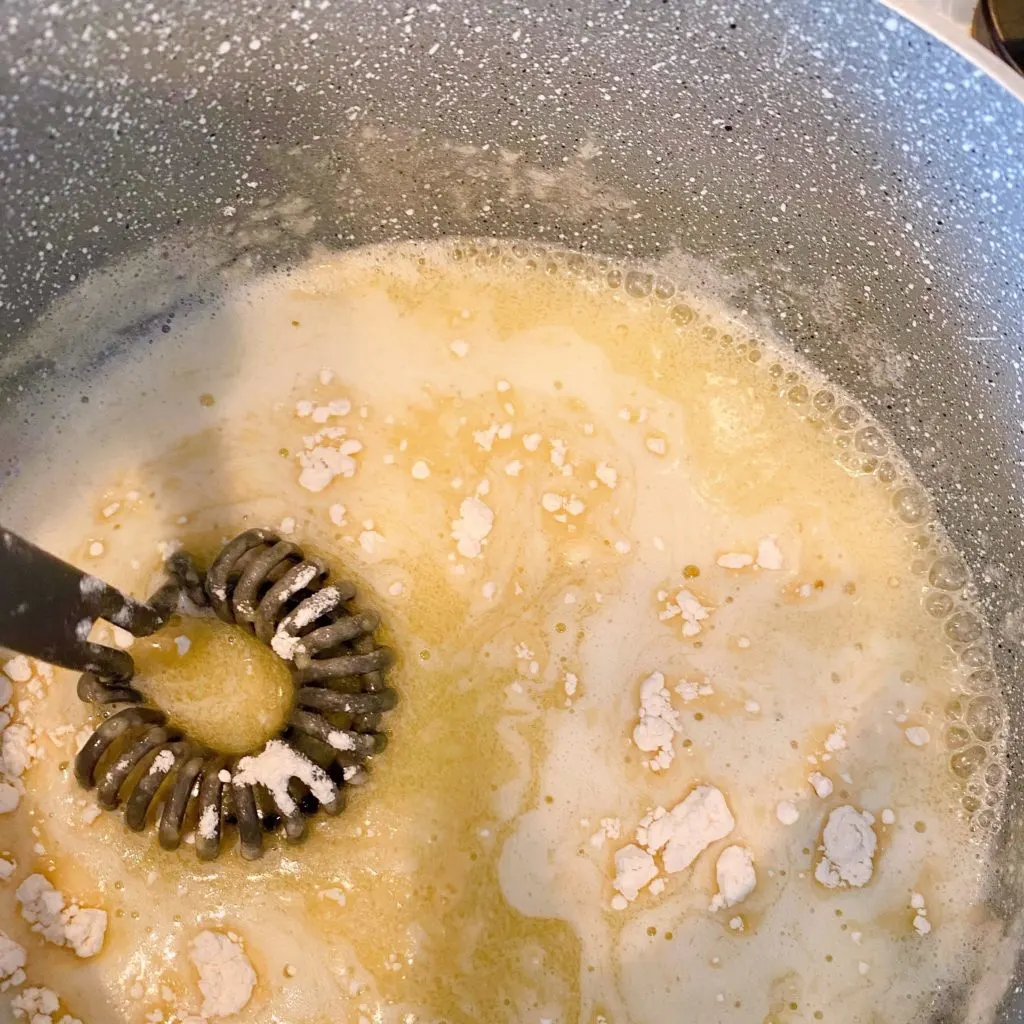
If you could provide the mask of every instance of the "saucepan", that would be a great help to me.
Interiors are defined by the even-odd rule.
[[[550,3],[545,0],[347,0],[188,0],[103,2],[6,0],[0,23],[0,480],[27,472],[75,421],[72,407],[49,425],[31,419],[55,383],[99,372],[182,298],[301,261],[313,253],[390,240],[464,235],[527,239],[669,267],[776,334],[860,401],[891,432],[940,507],[941,518],[971,567],[993,636],[1010,711],[1010,782],[991,905],[1004,929],[999,953],[967,990],[937,1001],[938,1020],[1024,1020],[1024,836],[1022,832],[1024,685],[1024,82],[974,61],[893,11],[871,2],[717,0]]]

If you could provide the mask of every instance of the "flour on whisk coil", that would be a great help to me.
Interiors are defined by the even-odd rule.
[[[297,841],[306,834],[306,818],[320,810],[337,815],[345,805],[344,785],[351,772],[385,747],[382,716],[396,705],[396,692],[387,686],[385,675],[394,653],[373,639],[380,622],[377,613],[346,608],[357,592],[350,582],[330,582],[327,566],[268,529],[253,529],[240,534],[220,551],[203,580],[189,555],[179,552],[167,561],[168,580],[150,603],[173,606],[183,594],[198,607],[209,605],[220,620],[248,630],[290,664],[296,690],[291,714],[283,730],[259,752],[229,756],[204,746],[168,723],[167,715],[131,685],[134,664],[117,651],[80,677],[77,694],[85,702],[116,708],[97,728],[75,758],[75,775],[85,788],[96,788],[98,804],[111,811],[124,802],[127,826],[143,831],[158,796],[163,799],[157,813],[159,844],[170,851],[179,847],[188,823],[196,823],[195,846],[200,860],[219,856],[226,824],[238,827],[240,855],[249,860],[262,855],[264,833],[282,825],[287,840]],[[264,779],[249,767],[267,757],[274,758],[274,780]]]

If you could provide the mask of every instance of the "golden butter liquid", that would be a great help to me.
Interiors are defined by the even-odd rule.
[[[239,530],[294,519],[294,539],[359,584],[362,603],[379,609],[399,660],[392,677],[402,701],[386,722],[392,741],[339,819],[316,818],[302,847],[275,841],[255,865],[227,850],[214,865],[199,865],[190,845],[171,855],[106,812],[88,826],[71,770],[75,737],[46,731],[95,724],[66,673],[24,707],[46,755],[28,771],[21,809],[0,820],[0,848],[16,855],[19,871],[0,893],[0,927],[29,950],[28,980],[55,989],[69,1011],[89,1022],[180,1021],[202,1004],[186,946],[205,927],[241,935],[259,981],[239,1020],[258,1022],[670,1022],[925,1021],[936,992],[956,989],[977,968],[991,923],[981,901],[1003,772],[998,733],[946,743],[977,697],[928,578],[947,549],[922,497],[881,434],[852,404],[779,351],[662,281],[567,254],[462,244],[353,251],[237,291],[214,311],[200,311],[140,359],[113,367],[69,439],[7,491],[12,523],[58,553],[140,596],[159,580],[159,544],[180,542],[206,559]],[[286,716],[291,682],[267,651],[207,622],[180,621],[154,641],[135,643],[140,686],[191,731],[238,750],[270,736]],[[651,806],[673,806],[701,781],[720,787],[737,822],[733,834],[621,913],[611,909],[613,857]],[[14,886],[33,869],[110,919],[103,953],[87,962],[32,935],[16,913]],[[828,811],[847,802],[873,813],[880,845],[869,886],[827,891],[812,878]],[[654,670],[713,689],[690,703],[672,695],[681,720],[669,769],[653,774],[632,741],[640,682]],[[329,420],[361,443],[356,472],[314,493],[298,485],[304,438],[322,428],[295,407],[344,399],[352,411]],[[758,888],[735,910],[711,914],[715,858],[731,842],[753,852]],[[494,516],[478,558],[460,556],[452,526],[471,497]],[[773,536],[783,557],[781,570],[727,570],[716,562]],[[684,586],[709,613],[694,637],[660,614]],[[914,931],[913,893],[925,895],[932,932]],[[834,779],[835,793],[821,800],[806,780],[817,769]],[[823,743],[842,723],[848,747],[822,762]],[[621,839],[592,842],[603,818],[620,819]],[[785,827],[775,813],[782,799],[798,806],[800,820]],[[904,735],[915,724],[931,737],[917,748]]]

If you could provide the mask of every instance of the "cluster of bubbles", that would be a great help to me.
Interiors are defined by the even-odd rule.
[[[731,334],[714,327],[709,317],[684,300],[671,280],[642,269],[631,269],[608,259],[522,242],[464,240],[452,243],[451,257],[484,266],[502,264],[576,279],[583,283],[620,290],[638,302],[663,307],[678,329],[722,345],[753,364],[763,364],[768,387],[791,406],[796,414],[817,426],[834,443],[837,463],[852,475],[869,478],[888,491],[894,525],[907,530],[917,556],[909,568],[919,583],[925,611],[941,623],[945,641],[962,668],[962,692],[947,704],[944,736],[950,772],[961,784],[961,804],[976,830],[990,835],[998,831],[1007,778],[1005,759],[1006,715],[992,661],[991,641],[985,624],[971,600],[973,588],[967,566],[946,540],[929,496],[914,479],[888,434],[835,387],[824,386],[807,367],[775,350],[767,358],[765,347],[739,327]]]
[[[909,569],[918,583],[924,611],[940,622],[945,643],[960,665],[960,694],[947,705],[944,738],[950,771],[961,784],[960,803],[972,824],[980,833],[993,834],[999,830],[1007,777],[1005,764],[1006,714],[994,668],[990,635],[973,599],[974,590],[967,564],[947,541],[930,497],[911,475],[890,438],[859,409],[845,401],[832,389],[811,390],[806,375],[775,362],[767,370],[782,394],[805,418],[817,421],[832,437],[837,450],[837,462],[852,474],[871,477],[888,492],[894,524],[906,530],[916,555]]]

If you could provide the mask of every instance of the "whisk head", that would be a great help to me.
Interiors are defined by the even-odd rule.
[[[168,579],[147,604],[170,612],[185,596],[194,607],[211,609],[220,620],[243,629],[271,648],[290,668],[295,690],[290,714],[280,732],[259,749],[234,756],[209,748],[169,722],[168,715],[133,685],[134,662],[112,648],[78,679],[78,697],[107,713],[74,760],[76,778],[85,789],[96,789],[98,804],[109,811],[123,805],[125,820],[131,830],[142,831],[154,820],[161,847],[174,851],[193,827],[197,857],[206,861],[218,857],[229,829],[238,831],[240,856],[254,860],[264,852],[264,834],[281,828],[288,841],[300,841],[307,832],[307,818],[319,811],[336,815],[345,807],[345,787],[386,744],[382,717],[396,705],[397,695],[385,681],[394,653],[374,638],[381,621],[375,612],[350,608],[357,589],[349,582],[331,582],[327,565],[267,528],[245,531],[221,549],[204,577],[189,554],[179,551],[166,562]]]

